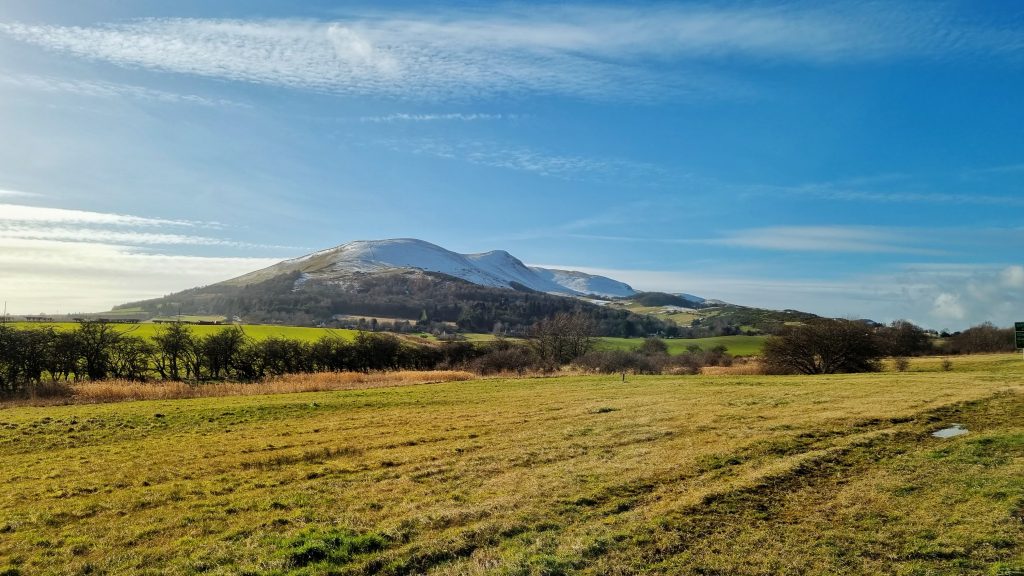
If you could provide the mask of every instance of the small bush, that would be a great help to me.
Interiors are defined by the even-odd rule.
[[[893,362],[894,368],[899,372],[905,372],[908,370],[910,363],[909,359],[905,357],[894,357]]]
[[[951,360],[947,359],[949,358],[944,358],[942,361],[941,366],[942,370],[947,372],[952,370],[953,365]]]
[[[638,352],[632,351],[612,350],[614,351],[592,351],[577,359],[574,363],[579,369],[589,372],[607,374],[627,372],[637,374],[661,374],[663,358],[652,356],[646,356]]]
[[[505,347],[493,349],[474,360],[470,365],[471,369],[476,373],[485,375],[512,372],[522,374],[536,366],[537,359],[531,350],[523,346],[512,345]]]

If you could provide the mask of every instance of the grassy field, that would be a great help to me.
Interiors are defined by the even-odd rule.
[[[247,335],[257,340],[261,340],[272,337],[280,337],[313,342],[327,334],[333,335],[350,340],[355,338],[357,331],[353,330],[269,325],[240,325]],[[117,329],[125,333],[149,338],[156,334],[162,325],[151,323],[123,324],[116,325]],[[18,328],[28,329],[52,326],[60,330],[71,330],[77,327],[77,323],[72,322],[50,323],[18,322],[11,324]],[[200,336],[218,332],[229,326],[223,325],[188,325],[195,335]]]
[[[665,339],[670,354],[678,354],[685,351],[689,345],[697,345],[706,350],[721,345],[726,347],[730,354],[746,356],[759,354],[766,336],[740,336],[725,336],[694,339]],[[638,348],[643,342],[643,338],[600,338],[598,342],[598,349],[608,349],[629,350]]]
[[[268,325],[241,325],[247,335],[257,340],[261,340],[272,337],[281,337],[312,342],[325,335],[333,335],[349,340],[354,339],[358,331],[354,330]],[[725,345],[733,355],[757,355],[760,351],[764,336],[726,336],[697,339],[678,339],[666,340],[670,353],[675,354],[685,351],[687,346],[695,344],[707,349],[719,345]],[[634,349],[642,343],[642,338],[611,338],[603,337],[598,339],[598,349]],[[126,333],[151,338],[160,328],[160,324],[144,323],[135,325],[118,325],[118,329]],[[11,324],[18,328],[37,328],[47,326],[53,326],[60,330],[72,330],[79,324],[73,322],[52,323],[16,322]],[[226,327],[222,325],[188,325],[195,335],[200,336],[217,332]],[[465,341],[480,343],[492,341],[496,338],[489,334],[466,334]],[[439,340],[431,335],[424,338],[413,334],[406,336],[414,341],[421,340],[435,342]]]
[[[640,574],[1019,574],[1024,558],[1024,361],[1009,355],[955,359],[951,373],[931,359],[913,364],[913,372],[821,377],[630,377],[574,377],[473,381],[366,390],[0,410],[0,574]],[[954,422],[967,426],[969,435],[942,440],[929,433]]]
[[[614,307],[625,309],[638,314],[652,315],[664,320],[671,320],[682,326],[690,326],[693,320],[704,317],[707,315],[699,310],[689,311],[680,311],[676,310],[671,307],[657,306],[644,306],[635,303],[627,305],[611,305]]]

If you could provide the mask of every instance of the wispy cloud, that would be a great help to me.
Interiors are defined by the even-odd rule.
[[[943,252],[914,245],[916,236],[899,229],[865,226],[785,226],[757,228],[735,231],[721,238],[701,240],[706,243],[767,250],[790,251],[889,253],[939,254]]]
[[[657,184],[665,175],[665,171],[657,166],[648,163],[612,158],[600,158],[552,153],[527,147],[480,140],[447,140],[428,138],[412,139],[382,139],[379,144],[398,152],[462,161],[477,165],[518,171],[570,181],[591,182],[597,183],[610,182],[626,183],[643,181],[647,185]]]
[[[0,292],[16,311],[37,312],[42,310],[85,311],[107,309],[112,305],[222,280],[272,264],[276,259],[240,257],[212,257],[182,254],[184,248],[208,247],[297,252],[300,248],[242,242],[214,235],[222,226],[216,223],[9,204],[0,204],[0,271]]]
[[[292,246],[257,244],[207,236],[148,232],[133,230],[128,231],[79,227],[53,227],[51,223],[36,222],[34,225],[16,224],[0,221],[0,239],[47,240],[70,242],[82,242],[112,244],[126,246],[211,246],[243,248],[287,249],[296,250],[300,249]]]
[[[22,198],[35,197],[39,196],[38,194],[34,193],[15,190],[0,189],[0,198],[14,198],[18,197]]]
[[[472,113],[433,113],[425,114],[393,113],[393,114],[374,116],[364,116],[359,118],[359,122],[374,123],[426,122],[460,121],[462,122],[489,121],[511,119],[519,119],[520,115],[514,114]]]
[[[915,245],[918,237],[906,230],[880,227],[836,226],[798,226],[754,228],[726,232],[718,237],[662,237],[615,235],[581,232],[575,230],[591,227],[600,221],[582,220],[543,230],[536,230],[503,237],[507,239],[521,240],[544,238],[560,238],[603,241],[621,243],[684,245],[714,245],[788,252],[818,252],[938,255],[947,253],[933,248],[925,248]]]
[[[737,85],[707,71],[720,59],[742,58],[755,61],[790,61],[815,64],[901,58],[945,58],[965,54],[1019,53],[1024,43],[1018,31],[973,28],[959,21],[955,12],[929,4],[832,3],[742,7],[686,6],[654,4],[632,7],[555,6],[422,11],[362,13],[335,21],[157,19],[89,26],[65,26],[0,23],[0,34],[68,54],[127,66],[336,93],[382,95],[414,99],[538,92],[584,97],[641,99],[742,89]],[[664,74],[665,64],[676,65],[675,73]]]
[[[130,301],[161,296],[169,292],[225,280],[275,263],[277,259],[236,257],[209,257],[151,253],[125,246],[90,242],[71,242],[9,238],[0,237],[0,267],[5,273],[0,275],[0,291],[13,313],[66,312],[87,312],[109,310],[112,306]]]
[[[0,222],[19,223],[79,224],[144,227],[166,226],[187,227],[204,227],[213,228],[220,227],[220,223],[198,221],[152,218],[121,214],[10,204],[0,204]]]
[[[886,175],[880,177],[855,179],[832,182],[820,182],[788,186],[764,184],[727,184],[722,186],[744,196],[759,196],[805,198],[844,202],[866,202],[882,204],[926,204],[949,205],[1014,206],[1024,206],[1024,198],[1017,194],[998,194],[967,192],[954,193],[925,191],[908,191],[904,188],[925,187],[929,185],[910,175]]]
[[[22,75],[2,75],[0,79],[0,85],[26,90],[54,93],[67,93],[79,96],[98,98],[130,98],[167,103],[214,106],[248,107],[244,104],[224,99],[212,98],[191,94],[182,94],[152,89],[140,86],[94,80],[71,79],[48,76]]]

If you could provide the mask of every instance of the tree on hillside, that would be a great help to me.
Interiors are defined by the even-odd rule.
[[[770,337],[766,340],[763,351],[763,358],[767,370],[774,373],[831,374],[876,371],[880,369],[879,360],[884,354],[881,344],[871,328],[863,322],[837,319],[822,319],[797,326],[789,326],[779,335]]]

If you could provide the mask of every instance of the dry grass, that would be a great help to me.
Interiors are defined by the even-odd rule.
[[[209,383],[193,384],[182,382],[141,382],[125,380],[110,380],[67,384],[53,387],[26,400],[12,401],[9,405],[41,406],[71,404],[107,403],[131,401],[284,394],[377,388],[421,384],[471,380],[477,378],[475,374],[463,371],[395,371],[391,372],[341,372],[288,375],[256,383]]]
[[[738,360],[730,366],[706,366],[700,369],[702,375],[724,376],[745,375],[758,375],[763,374],[763,365],[759,360],[753,359],[742,361]]]
[[[40,575],[105,574],[229,575],[234,574],[470,575],[783,574],[1011,574],[1024,568],[1021,480],[1024,476],[1024,364],[1017,355],[956,360],[953,373],[934,370],[834,376],[630,376],[625,384],[619,375],[475,381],[295,395],[251,396],[9,409],[0,414],[0,572]],[[970,434],[944,441],[929,434],[953,421],[965,425]]]

